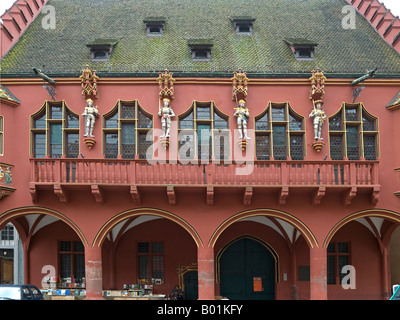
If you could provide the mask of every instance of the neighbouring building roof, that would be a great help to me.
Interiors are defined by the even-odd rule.
[[[400,55],[386,43],[364,17],[357,13],[355,29],[343,29],[342,24],[343,15],[342,8],[349,3],[344,0],[165,0],[126,0],[122,1],[108,0],[49,0],[47,4],[55,7],[56,16],[56,29],[42,29],[42,20],[46,14],[39,15],[12,49],[1,62],[1,74],[31,74],[33,67],[40,68],[48,74],[79,74],[87,63],[99,73],[126,73],[157,72],[166,68],[170,71],[184,73],[229,73],[240,68],[249,73],[308,73],[318,66],[328,74],[364,74],[367,69],[378,68],[378,76],[400,74]],[[287,39],[301,39],[317,44],[313,61],[296,61]],[[90,49],[85,45],[102,40],[118,42],[107,62],[91,62]],[[209,62],[192,61],[189,45],[194,38],[213,43],[211,58]],[[149,37],[146,33],[146,22],[150,16],[165,18],[165,29],[161,37]],[[252,35],[237,35],[232,22],[236,17],[251,17],[253,24]]]
[[[20,104],[20,100],[12,94],[12,92],[4,85],[0,85],[0,102],[6,104],[13,106],[19,105]]]

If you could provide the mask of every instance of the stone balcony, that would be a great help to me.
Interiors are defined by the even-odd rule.
[[[256,161],[250,164],[216,164],[212,163],[204,164],[192,164],[184,165],[179,163],[149,164],[145,160],[97,159],[88,159],[31,159],[31,175],[30,190],[33,201],[37,201],[39,193],[51,191],[58,195],[60,202],[68,202],[69,192],[83,186],[91,192],[97,202],[104,202],[105,190],[118,187],[128,191],[133,201],[137,204],[141,203],[141,190],[150,190],[149,188],[164,188],[170,204],[176,204],[176,190],[183,188],[194,188],[205,193],[207,204],[214,204],[215,190],[242,190],[244,205],[250,205],[254,193],[258,191],[276,193],[278,204],[285,204],[290,193],[299,191],[311,193],[311,201],[315,204],[319,204],[325,195],[330,192],[341,193],[344,204],[350,204],[353,198],[360,194],[369,194],[372,203],[376,204],[379,198],[380,188],[378,177],[379,161]]]
[[[12,171],[14,166],[13,165],[0,162],[0,200],[12,194],[16,190],[12,185]]]

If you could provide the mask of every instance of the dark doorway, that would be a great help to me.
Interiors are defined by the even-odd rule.
[[[197,300],[198,298],[198,272],[196,271],[190,271],[184,274],[184,294],[185,300]]]
[[[220,288],[221,296],[226,297],[231,300],[273,300],[275,297],[275,259],[266,246],[257,241],[247,238],[242,238],[229,245],[223,252],[220,258]]]

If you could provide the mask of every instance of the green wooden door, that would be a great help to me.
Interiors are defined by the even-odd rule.
[[[244,238],[237,241],[230,245],[223,253],[220,259],[220,288],[221,296],[227,297],[231,300],[273,300],[275,297],[275,266],[274,259],[270,252],[264,246],[257,242],[248,238]]]

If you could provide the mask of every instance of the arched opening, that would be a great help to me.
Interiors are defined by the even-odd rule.
[[[154,209],[138,209],[124,212],[114,217],[104,225],[94,242],[94,246],[102,246],[103,274],[103,288],[112,299],[121,295],[128,297],[144,296],[151,295],[151,299],[168,297],[177,285],[184,291],[184,296],[190,299],[197,299],[197,287],[192,286],[197,275],[197,248],[201,241],[196,233],[187,222],[168,212]],[[190,266],[196,274],[190,278],[181,271]]]
[[[20,249],[18,263],[13,265],[19,269],[18,277],[14,279],[14,283],[22,283],[33,284],[40,288],[47,289],[55,289],[66,288],[77,291],[77,295],[83,294],[85,286],[85,248],[87,242],[83,234],[80,230],[74,223],[59,212],[45,208],[35,207],[26,207],[16,209],[3,213],[0,217],[0,228],[11,223],[17,231],[20,242]]]
[[[231,300],[271,300],[275,299],[275,280],[277,275],[278,257],[274,251],[265,243],[256,238],[249,236],[244,236],[234,240],[223,248],[220,252],[217,258],[217,265],[220,287],[220,293],[222,297],[226,297]]]
[[[391,269],[396,269],[396,253],[399,247],[396,242],[400,221],[398,214],[392,211],[375,209],[356,212],[346,217],[336,224],[329,233],[324,243],[324,247],[327,248],[328,262],[327,268],[328,276],[328,299],[372,299],[376,300],[389,298],[392,293],[393,280],[396,279],[396,272],[391,275]],[[354,274],[344,272],[342,268],[346,265],[351,265]]]
[[[310,291],[310,250],[318,248],[318,244],[314,236],[305,224],[290,214],[278,210],[268,209],[257,209],[238,213],[222,223],[210,239],[209,245],[213,247],[216,254],[216,294],[222,297],[230,295],[232,299],[309,299]],[[224,271],[224,264],[228,265],[239,260],[243,260],[231,274]],[[234,288],[229,288],[229,276],[240,279],[241,283],[236,285],[238,292],[233,292]],[[237,241],[237,247],[233,246]],[[249,239],[239,242],[242,239]],[[262,269],[257,269],[258,265]]]

